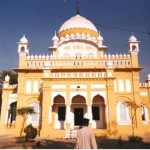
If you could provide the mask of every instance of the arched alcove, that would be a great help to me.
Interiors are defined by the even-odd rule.
[[[93,124],[93,128],[106,128],[106,122],[105,115],[106,117],[105,106],[105,102],[103,96],[102,96],[98,94],[94,96],[92,100],[92,116]]]
[[[93,104],[96,103],[104,103],[104,100],[103,96],[102,96],[98,94],[92,98],[94,99],[92,100]]]
[[[80,95],[77,95],[73,97],[72,100],[72,104],[79,104],[77,103],[81,104],[85,104],[86,102],[86,101],[85,97],[84,97]]]
[[[65,100],[63,96],[59,95],[58,95],[54,97],[54,102],[53,100],[54,104],[64,104],[65,102]]]

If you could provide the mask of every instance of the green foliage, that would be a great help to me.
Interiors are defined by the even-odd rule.
[[[17,115],[25,116],[33,114],[35,114],[35,112],[33,108],[34,107],[21,107],[23,108],[18,108],[17,111]]]
[[[10,70],[6,71],[0,72],[0,113],[1,115],[1,111],[2,99],[2,89],[3,81],[5,80],[5,76],[8,75],[10,76],[10,83],[9,81],[10,85],[17,84],[18,82],[18,74],[16,73],[12,70]]]
[[[7,70],[9,71],[4,71],[0,73],[0,83],[3,84],[1,83],[5,80],[5,76],[8,75],[10,78],[10,83],[11,85],[19,83],[18,82],[18,74],[16,73],[12,70]]]
[[[27,119],[28,115],[31,115],[36,113],[33,108],[34,107],[21,107],[23,108],[18,108],[16,111],[17,115],[22,116],[23,119],[21,128],[20,133],[20,138],[24,129],[25,123]]]
[[[143,138],[138,136],[135,136],[131,135],[133,136],[128,136],[128,141],[131,142],[137,142],[138,143],[143,141]]]
[[[28,139],[35,139],[37,135],[37,129],[35,128],[33,128],[32,124],[29,124],[24,130],[24,131],[26,134],[26,142],[28,142]]]

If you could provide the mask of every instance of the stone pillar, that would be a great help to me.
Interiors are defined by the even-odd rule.
[[[70,124],[71,122],[70,123],[71,115],[70,117],[71,109],[70,105],[67,105],[66,108],[66,129],[70,129]]]
[[[2,97],[2,101],[1,112],[0,127],[2,134],[3,132],[3,128],[7,127],[6,126],[6,118],[9,116],[7,114],[8,110],[8,106],[9,92],[9,87],[8,89],[9,85],[9,82],[4,82],[3,90]]]
[[[90,124],[92,120],[92,106],[90,105],[88,105],[87,108],[88,119],[90,119]]]
[[[49,114],[51,108],[52,104],[50,97],[50,90],[51,84],[49,80],[50,79],[43,78],[43,97],[42,101],[41,116],[41,127],[40,136],[43,137],[49,137],[50,135],[50,131],[52,124],[51,114]]]
[[[108,129],[112,128],[110,126],[111,122],[116,122],[116,110],[114,98],[114,78],[107,78],[107,84],[106,82],[107,88],[107,106],[109,107],[106,107],[107,117],[107,129]]]
[[[89,83],[87,86],[87,99],[88,97],[87,102],[87,116],[89,120],[90,118],[89,127],[90,128],[92,128],[92,105],[91,92],[91,86]]]
[[[70,99],[70,88],[69,83],[66,88],[66,130],[70,130],[71,120],[71,114],[70,116],[71,110],[71,106],[70,102],[71,104]]]

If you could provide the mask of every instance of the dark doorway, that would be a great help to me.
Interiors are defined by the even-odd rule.
[[[75,108],[74,111],[74,120],[75,124],[74,122],[75,126],[81,126],[82,125],[83,115],[83,108]]]

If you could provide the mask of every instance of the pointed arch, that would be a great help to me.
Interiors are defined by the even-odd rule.
[[[104,103],[104,99],[103,96],[102,96],[98,94],[97,95],[93,97],[92,103]]]
[[[65,103],[65,99],[62,95],[58,94],[60,95],[55,96],[53,102],[55,104],[64,104]]]
[[[79,103],[82,104],[80,103],[85,104],[86,102],[86,100],[84,96],[77,94],[79,95],[74,96],[72,99],[72,104],[77,104]]]

